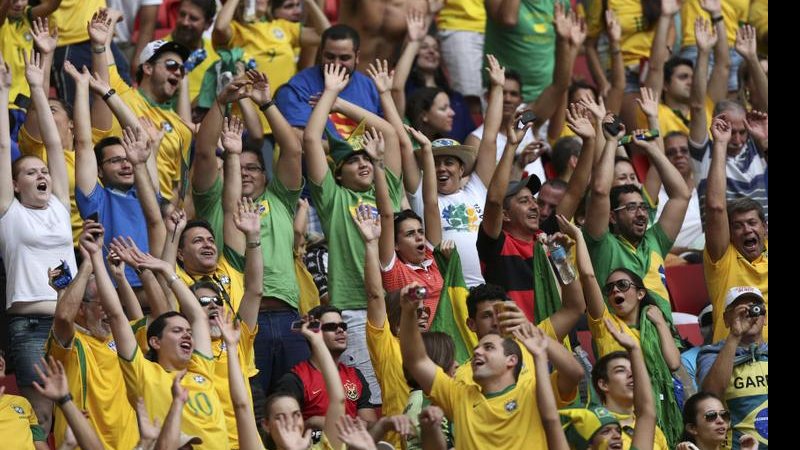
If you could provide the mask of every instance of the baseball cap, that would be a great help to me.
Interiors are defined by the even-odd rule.
[[[712,323],[712,316],[713,308],[711,303],[703,308],[700,312],[698,316],[698,324],[701,328],[705,326],[710,326]]]
[[[144,49],[140,52],[138,63],[140,65],[155,59],[160,55],[166,52],[173,52],[178,54],[185,61],[190,56],[190,51],[184,46],[173,41],[155,40],[148,43]]]
[[[576,408],[559,410],[567,439],[578,450],[588,449],[595,434],[604,427],[610,424],[614,424],[619,425],[619,420],[608,410],[602,406],[597,406],[590,408]]]
[[[726,294],[724,306],[726,308],[736,301],[742,297],[750,297],[758,300],[762,302],[765,301],[762,292],[757,287],[749,286],[739,286],[730,288]]]
[[[541,182],[537,175],[533,174],[518,181],[510,183],[505,195],[505,198],[516,195],[523,187],[527,187],[533,195],[536,195],[539,190],[541,186]]]

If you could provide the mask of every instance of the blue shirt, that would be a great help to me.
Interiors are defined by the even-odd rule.
[[[696,377],[697,365],[697,357],[700,350],[700,346],[695,346],[681,353],[681,363],[692,381],[695,392],[699,390],[697,383]]]
[[[123,191],[101,186],[98,182],[88,196],[83,193],[79,187],[75,189],[76,202],[81,218],[85,219],[97,211],[99,221],[105,229],[103,255],[108,257],[108,246],[114,237],[119,236],[126,238],[130,236],[142,252],[149,252],[149,248],[147,226],[143,212],[134,186],[127,191]],[[126,266],[125,270],[126,278],[132,287],[140,287],[142,284],[133,267]]]

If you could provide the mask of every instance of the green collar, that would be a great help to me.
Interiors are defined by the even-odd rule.
[[[150,98],[148,96],[141,88],[136,89],[139,93],[146,101],[150,106],[166,110],[174,110],[176,102],[176,98],[174,97],[163,103],[156,102]]]
[[[489,393],[484,394],[485,398],[489,399],[501,396],[505,394],[510,391],[516,387],[516,383],[515,383],[511,385],[510,385],[502,390],[497,392]]]

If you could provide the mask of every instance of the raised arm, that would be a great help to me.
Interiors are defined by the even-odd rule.
[[[422,186],[425,233],[426,238],[434,247],[440,244],[442,240],[442,231],[441,216],[438,201],[438,194],[435,164],[430,140],[422,133],[408,126],[406,128],[420,144],[420,153],[423,169],[423,182]]]
[[[596,131],[592,123],[593,115],[585,107],[572,103],[566,113],[567,124],[572,131],[582,139],[582,147],[575,170],[569,180],[566,192],[556,209],[557,214],[563,215],[569,219],[573,217],[585,195],[592,169],[596,148]]]
[[[136,129],[141,127],[138,117],[122,98],[113,91],[105,80],[102,80],[96,72],[89,81],[90,88],[92,92],[106,102],[118,121],[121,127],[128,127]]]
[[[357,123],[364,121],[367,127],[373,127],[378,131],[383,134],[385,142],[385,160],[386,168],[396,175],[402,174],[401,159],[401,154],[398,133],[390,123],[379,116],[355,104],[341,98],[339,98],[334,102],[333,111],[343,114],[352,119]]]
[[[417,323],[416,311],[421,302],[420,299],[412,298],[408,293],[420,285],[416,281],[402,288],[400,295],[401,310],[401,318],[399,330],[399,336],[401,351],[403,359],[403,367],[408,370],[412,377],[416,381],[426,394],[430,395],[436,374],[436,365],[428,356]]]
[[[580,230],[577,226],[567,220],[566,217],[558,215],[557,218],[560,228],[576,242],[576,256],[577,268],[580,276],[583,293],[590,318],[597,319],[603,316],[606,307],[600,287],[598,284],[585,240]]]
[[[222,7],[218,13],[216,19],[212,33],[212,43],[215,48],[220,47],[226,48],[228,45],[232,37],[231,23],[234,17],[235,12],[239,4],[239,0],[228,0]]]
[[[489,99],[484,122],[484,131],[479,144],[476,162],[474,170],[484,185],[488,185],[492,178],[496,165],[496,141],[502,123],[503,91],[505,80],[505,68],[501,67],[495,56],[487,54],[487,71],[490,82]]]
[[[690,99],[691,116],[690,123],[690,141],[700,145],[705,142],[707,138],[708,127],[706,115],[706,98],[708,86],[708,77],[709,55],[718,38],[709,23],[701,18],[697,18],[695,24],[695,33],[697,45],[697,55],[693,75]]]
[[[85,195],[91,193],[97,184],[98,174],[97,161],[93,149],[89,100],[89,80],[91,76],[85,68],[80,73],[68,60],[64,64],[64,71],[75,80],[76,91],[73,106],[73,128],[75,147],[75,186]]]
[[[383,328],[387,317],[385,300],[381,274],[379,255],[379,241],[381,234],[381,219],[373,216],[369,207],[364,206],[358,208],[354,219],[365,245],[364,281],[367,300],[367,319],[370,324],[378,328]]]
[[[611,86],[608,92],[608,97],[607,102],[609,111],[619,115],[621,109],[625,86],[626,82],[625,77],[625,69],[621,49],[621,27],[612,9],[606,9],[605,14],[606,28],[609,41],[609,50],[611,58]]]
[[[758,58],[756,39],[756,31],[754,27],[750,25],[744,25],[737,30],[735,46],[735,50],[742,56],[745,61],[748,73],[753,82],[755,93],[751,93],[750,97],[753,108],[761,111],[768,112],[768,78]]]
[[[336,424],[341,417],[345,415],[345,394],[341,379],[338,370],[329,350],[326,346],[320,331],[313,331],[309,329],[308,322],[304,322],[300,332],[307,338],[310,344],[313,360],[322,374],[329,401],[323,428],[323,432],[331,444],[332,448],[340,448],[342,445],[337,433]]]
[[[681,364],[681,357],[672,335],[670,325],[666,320],[661,310],[657,306],[651,305],[647,307],[646,314],[648,318],[654,325],[658,333],[661,346],[662,355],[667,365],[671,371],[677,371]]]
[[[418,11],[410,10],[406,18],[408,39],[398,60],[395,67],[391,93],[393,99],[397,110],[404,114],[406,103],[405,87],[412,67],[421,46],[422,41],[427,34],[424,14]],[[415,191],[419,180],[413,190],[406,189],[410,192]]]
[[[349,76],[344,66],[326,64],[324,69],[325,89],[317,104],[312,111],[303,134],[303,146],[305,157],[307,176],[312,183],[320,185],[329,170],[327,161],[321,138],[326,125],[328,116],[335,101],[341,91],[346,87],[349,80]]]
[[[646,115],[648,126],[651,130],[660,130],[658,114],[659,104],[659,95],[646,87],[640,87],[640,96],[636,100],[641,111]],[[652,199],[658,198],[658,194],[661,186],[661,179],[659,173],[655,164],[651,164],[645,178],[644,189]],[[664,152],[663,138],[661,134],[653,141],[658,145],[661,152]]]
[[[614,158],[619,139],[625,134],[625,126],[621,123],[621,128],[615,137],[603,128],[603,133],[606,139],[606,143],[600,161],[594,167],[592,172],[591,191],[586,217],[585,230],[590,236],[596,239],[601,237],[608,229],[610,206],[610,192],[613,178]],[[613,123],[613,115],[609,113],[603,123]]]
[[[10,133],[10,124],[8,110],[10,89],[12,80],[11,73],[3,58],[2,52],[0,55],[0,216],[4,215],[14,198],[14,188],[12,178],[11,144]]]
[[[724,397],[724,394],[730,384],[734,366],[734,359],[736,356],[736,351],[741,343],[742,336],[748,333],[752,327],[756,326],[760,317],[748,317],[748,306],[741,304],[734,307],[732,311],[726,311],[726,315],[728,314],[732,315],[729,327],[730,332],[709,370],[702,379],[698,379],[698,381],[704,391],[710,392],[720,397]],[[704,355],[700,354],[698,360],[702,359]],[[700,363],[697,368],[701,368]]]
[[[260,216],[258,212],[258,207],[250,198],[241,198],[238,203],[238,208],[233,219],[238,231],[246,237],[247,243],[245,253],[245,291],[238,311],[240,319],[252,330],[256,327],[263,286],[263,254],[261,250],[261,242],[260,238],[261,226]]]
[[[109,270],[113,280],[117,283],[117,291],[122,307],[130,321],[137,321],[144,317],[143,311],[136,295],[129,283],[125,275],[125,269],[126,265],[122,258],[109,246],[110,250],[106,259]]]
[[[150,308],[149,316],[155,318],[166,312],[176,310],[174,300],[168,289],[164,290],[158,280],[155,274],[150,270],[144,270],[139,267],[140,262],[148,260],[148,256],[139,250],[132,238],[128,237],[125,239],[119,236],[115,236],[109,246],[110,250],[118,256],[125,264],[138,269],[138,275],[142,282],[142,286]],[[126,303],[122,303],[127,309],[130,320],[134,320]],[[138,306],[138,299],[134,302]],[[124,271],[122,275],[124,278]]]
[[[156,187],[148,169],[148,161],[152,159],[151,154],[158,150],[156,146],[152,145],[153,141],[149,139],[145,130],[141,127],[135,130],[127,127],[123,130],[123,138],[122,142],[126,155],[134,170],[134,183],[138,200],[142,208],[148,231],[149,247],[157,251],[162,248],[166,232],[163,223],[156,193]]]
[[[708,95],[715,103],[728,97],[728,82],[731,64],[730,63],[730,57],[729,46],[727,38],[727,28],[724,20],[722,14],[721,0],[701,0],[700,3],[702,8],[712,16],[712,24],[715,19],[716,21],[713,26],[717,36],[717,41],[714,47],[714,56],[715,62],[708,83]]]
[[[385,174],[384,161],[385,145],[383,136],[373,128],[364,133],[364,148],[372,160],[373,164],[376,204],[381,221],[382,232],[379,241],[379,254],[382,267],[387,267],[395,256],[395,240],[394,213]],[[369,210],[368,206],[359,204],[358,210]]]
[[[731,137],[731,127],[724,114],[714,118],[711,127],[711,131],[713,138],[711,161],[707,179],[707,189],[705,201],[706,237],[706,249],[712,262],[718,261],[724,254],[730,243],[729,219],[727,209],[726,187],[727,183],[726,171],[727,145]]]
[[[154,450],[171,450],[177,448],[180,444],[182,410],[188,399],[188,390],[182,387],[180,383],[187,371],[183,370],[178,373],[173,380],[171,391],[173,398],[169,409],[154,447]]]
[[[644,85],[650,88],[655,92],[661,92],[664,84],[664,65],[668,58],[669,52],[667,45],[667,37],[670,27],[674,21],[674,17],[680,10],[679,0],[661,0],[661,12],[656,24],[649,60],[649,70]]]
[[[67,347],[71,345],[75,332],[74,321],[81,304],[90,277],[92,273],[92,262],[81,245],[81,252],[84,257],[76,275],[64,291],[62,296],[58,299],[53,319],[52,331],[54,336],[62,346]],[[81,237],[86,233],[90,239],[93,231],[98,231],[98,224],[92,221],[85,222]]]
[[[51,73],[54,58],[54,54],[58,43],[58,29],[55,25],[51,30],[49,26],[49,21],[47,17],[38,17],[32,22],[30,31],[32,39],[34,43],[34,47],[41,55],[43,72],[47,74]],[[26,129],[31,136],[37,139],[41,139],[41,133],[39,129],[38,119],[35,114],[35,108],[33,107],[28,110],[28,117],[26,117]],[[49,97],[50,87],[50,77],[46,76],[43,81],[43,90]]]
[[[166,238],[166,230],[157,195],[161,191],[158,182],[158,174],[157,157],[160,146],[166,132],[163,128],[159,129],[148,117],[140,117],[140,123],[149,138],[147,145],[147,151],[149,155],[144,164],[147,177],[143,181],[142,188],[137,183],[137,193],[145,218],[148,228],[148,237],[149,249],[154,256],[160,258]],[[138,178],[135,175],[135,183]]]
[[[93,14],[91,21],[87,25],[87,31],[90,39],[91,51],[91,70],[100,79],[110,84],[110,79],[108,57],[111,53],[110,44],[113,33],[115,22],[106,9],[102,8]],[[92,101],[91,113],[92,125],[96,128],[102,130],[111,130],[113,123],[112,111],[109,106],[102,98],[103,93],[96,92]],[[139,40],[143,40],[140,35]]]
[[[236,227],[234,223],[234,213],[238,211],[237,207],[242,195],[242,170],[240,161],[243,145],[242,138],[243,124],[238,117],[226,117],[219,138],[225,151],[222,203],[224,212],[223,233],[224,244],[239,254],[245,254],[245,237]]]

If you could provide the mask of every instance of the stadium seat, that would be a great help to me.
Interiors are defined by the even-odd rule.
[[[703,345],[703,338],[698,323],[692,324],[682,324],[676,326],[678,333],[679,331],[680,336],[692,343],[693,345],[698,346]]]
[[[577,337],[580,343],[581,347],[587,354],[593,366],[595,362],[595,356],[593,352],[592,341],[592,336],[590,331],[577,331]]]
[[[697,315],[709,302],[709,296],[704,278],[703,268],[703,264],[688,264],[686,265],[670,266],[665,268],[666,281],[671,300],[673,311],[682,312]]]

